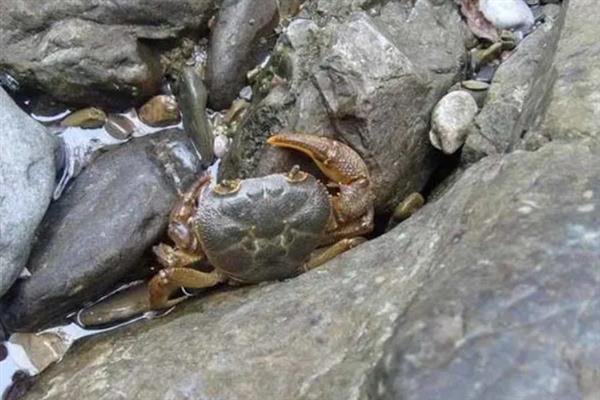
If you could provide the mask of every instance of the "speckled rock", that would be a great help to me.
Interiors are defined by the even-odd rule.
[[[143,253],[164,234],[169,213],[177,193],[195,179],[199,170],[199,162],[186,136],[178,129],[133,140],[101,155],[78,176],[58,200],[51,205],[38,230],[38,239],[33,248],[27,266],[33,276],[14,286],[6,297],[0,318],[7,329],[14,331],[31,331],[41,328],[105,294],[126,276],[146,273],[150,265],[141,261]]]
[[[279,77],[265,98],[257,97],[247,116],[234,135],[231,150],[222,162],[221,177],[260,175],[289,168],[300,160],[289,152],[264,147],[265,139],[270,133],[280,131],[300,131],[333,137],[348,144],[360,153],[369,165],[377,198],[376,207],[378,211],[389,210],[408,194],[421,189],[436,164],[435,153],[427,138],[430,113],[436,103],[459,77],[465,64],[464,26],[453,2],[419,1],[409,7],[392,1],[365,12],[354,1],[305,3],[305,9],[286,29],[276,45],[272,58],[271,71]],[[272,82],[268,74],[262,84]]]
[[[55,150],[57,143],[54,137],[47,133],[43,127],[32,119],[17,106],[4,90],[0,87],[0,298],[10,288],[25,266],[34,237],[34,233],[50,202],[55,183],[56,166],[55,161]]]
[[[554,55],[560,35],[566,12],[566,6],[548,5],[544,7],[547,16],[546,21],[522,41],[511,56],[500,65],[495,74],[484,105],[474,121],[473,126],[464,146],[462,156],[464,162],[470,163],[490,154],[506,153],[521,148],[539,148],[528,144],[530,131],[536,126],[536,120],[543,112],[548,103],[549,93],[556,75],[552,65]]]
[[[598,227],[600,223],[600,143],[549,145],[535,153],[517,152],[503,157],[489,157],[470,168],[442,198],[429,204],[397,228],[338,257],[321,268],[287,281],[223,291],[218,289],[180,306],[164,318],[141,322],[79,344],[39,380],[27,399],[72,397],[98,399],[142,397],[149,400],[170,398],[227,399],[369,399],[392,398],[423,399],[476,399],[483,392],[497,395],[493,399],[514,399],[520,388],[552,400],[590,399],[598,381],[593,379],[600,366],[600,342],[596,334],[600,323],[600,270],[596,267],[600,252]]]
[[[37,0],[5,0],[2,4],[3,15],[0,19],[0,69],[8,72],[22,85],[42,90],[63,102],[70,102],[97,106],[102,105],[123,107],[154,94],[159,90],[162,76],[157,49],[168,40],[177,39],[184,33],[207,31],[206,24],[220,1],[214,0],[182,1],[178,0],[136,1],[125,0],[107,1],[72,0],[67,2],[59,0],[47,0],[41,5]]]
[[[598,39],[600,32],[599,16],[597,10],[598,4],[592,0],[570,1],[565,24],[559,44],[555,62],[558,77],[550,97],[550,103],[538,133],[542,142],[553,140],[570,140],[588,137],[600,139],[600,95],[600,43]]]
[[[458,150],[463,144],[469,131],[472,122],[478,110],[477,103],[471,94],[466,91],[458,90],[449,93],[438,102],[433,110],[429,135],[430,140],[433,146],[447,154],[452,154]]]

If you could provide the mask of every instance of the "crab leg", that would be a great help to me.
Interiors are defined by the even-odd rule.
[[[339,189],[339,194],[333,197],[332,202],[336,220],[341,225],[356,219],[369,212],[372,207],[373,197],[370,186],[371,184],[367,167],[361,156],[348,146],[340,142],[327,138],[308,134],[292,133],[281,133],[270,137],[266,142],[274,146],[293,149],[301,152],[309,156],[329,179],[334,182]]]
[[[362,237],[354,237],[352,238],[345,238],[327,247],[315,250],[311,255],[309,259],[304,266],[305,271],[308,271],[317,267],[332,259],[338,255],[357,246],[367,240]]]
[[[203,272],[188,268],[169,268],[161,270],[150,282],[148,286],[151,308],[156,310],[161,309],[168,308],[184,300],[186,296],[173,299],[169,299],[173,292],[182,287],[193,288],[197,289],[211,287],[225,281],[227,278],[215,270],[209,273]]]

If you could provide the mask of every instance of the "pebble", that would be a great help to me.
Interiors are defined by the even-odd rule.
[[[116,139],[123,140],[130,138],[133,133],[135,129],[135,124],[127,117],[123,115],[117,114],[110,114],[108,117],[104,128],[108,133]]]
[[[214,139],[207,119],[206,110],[208,92],[200,76],[194,67],[188,67],[182,68],[179,84],[179,88],[177,99],[181,110],[183,122],[183,126],[186,133],[192,140],[197,150],[201,157],[202,164],[206,166],[211,164],[214,156],[213,151],[213,145]]]
[[[152,98],[141,107],[138,112],[138,116],[144,124],[154,127],[163,127],[176,124],[179,122],[180,118],[179,110],[177,104],[177,102],[174,96],[166,95],[157,95]]]
[[[489,21],[495,26],[500,29],[524,31],[528,31],[534,24],[534,17],[532,11],[523,0],[480,0],[480,10],[488,21]]]
[[[214,147],[214,153],[217,158],[223,158],[229,149],[230,143],[230,139],[226,136],[222,134],[219,134],[215,136]]]
[[[470,125],[478,111],[478,107],[476,101],[470,93],[462,90],[447,93],[436,105],[432,114],[431,129],[429,135],[432,145],[446,154],[452,154],[458,150],[464,143],[466,139]]]
[[[488,90],[490,86],[490,84],[486,82],[479,80],[468,80],[460,82],[463,88],[475,91],[481,91]]]
[[[98,128],[102,127],[105,123],[107,117],[105,112],[97,108],[93,107],[82,109],[72,113],[65,118],[61,121],[60,125],[64,127],[79,127],[89,129]]]
[[[412,215],[425,204],[425,199],[420,193],[414,192],[405,198],[395,209],[393,214],[393,218],[398,221],[402,221],[408,218]]]

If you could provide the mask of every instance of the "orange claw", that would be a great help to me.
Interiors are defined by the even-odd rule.
[[[364,231],[370,230],[372,226],[373,195],[367,166],[358,153],[348,146],[332,139],[309,134],[293,133],[280,133],[270,137],[266,142],[274,146],[293,149],[301,152],[309,156],[326,176],[335,183],[339,190],[338,194],[332,197],[332,204],[335,216],[335,229],[340,231],[351,222],[366,216],[369,220],[367,224],[369,228],[364,229]],[[360,234],[366,233],[360,230]]]
[[[337,183],[348,184],[360,179],[369,179],[368,169],[365,163],[358,153],[348,146],[342,143],[329,138],[309,134],[295,133],[282,133],[271,136],[266,142],[274,146],[294,149],[302,152],[310,157],[316,163],[319,168],[328,178]]]

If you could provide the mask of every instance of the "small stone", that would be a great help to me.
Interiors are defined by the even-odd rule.
[[[123,115],[117,114],[110,114],[108,117],[104,128],[110,135],[117,139],[121,140],[125,140],[131,137],[135,129],[134,123],[127,117]]]
[[[103,126],[107,117],[105,112],[97,108],[93,107],[83,109],[79,110],[69,115],[61,121],[61,126],[68,127],[79,127],[89,129],[95,128],[99,128]]]
[[[11,336],[9,342],[21,346],[25,351],[30,361],[36,368],[40,372],[44,370],[51,364],[61,359],[67,351],[72,343],[65,337],[53,332],[44,332],[40,333],[15,333]]]
[[[474,91],[484,91],[489,89],[490,85],[489,83],[479,80],[467,80],[461,82],[461,86],[466,89],[468,89]]]
[[[398,221],[402,221],[408,218],[412,215],[425,204],[425,198],[419,193],[416,192],[412,193],[399,204],[395,209],[393,214],[393,218]]]
[[[216,135],[214,142],[214,153],[217,158],[221,158],[225,156],[225,155],[229,149],[230,143],[230,139],[224,135],[222,134],[218,134],[220,135]]]
[[[470,125],[478,110],[477,103],[471,94],[465,91],[460,90],[449,93],[440,100],[435,107],[432,114],[431,130],[429,134],[430,140],[433,146],[447,154],[453,154],[464,144]]]
[[[141,107],[138,112],[138,115],[141,121],[147,125],[155,127],[162,127],[176,124],[180,121],[180,116],[177,102],[173,96],[167,95],[159,95],[152,98]]]
[[[522,31],[527,31],[534,25],[534,17],[531,10],[523,0],[505,0],[501,1],[495,0],[480,0],[480,9],[486,19],[499,29],[515,30]]]
[[[252,99],[253,92],[252,91],[252,87],[250,86],[244,86],[246,87],[242,88],[239,94],[239,97],[247,101],[251,101]]]

